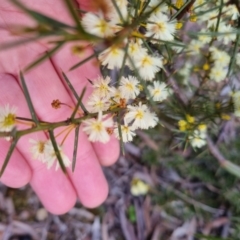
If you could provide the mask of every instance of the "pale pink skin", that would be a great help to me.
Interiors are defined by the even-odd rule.
[[[80,131],[78,152],[76,168],[73,174],[69,168],[69,178],[64,175],[61,170],[55,171],[54,167],[48,171],[45,165],[36,160],[34,161],[29,150],[29,138],[45,140],[47,136],[43,133],[39,133],[26,136],[19,141],[5,172],[1,180],[3,183],[11,187],[18,188],[29,182],[36,193],[47,210],[55,214],[63,214],[72,208],[78,197],[84,206],[92,208],[101,204],[106,198],[108,194],[108,185],[101,168],[101,165],[108,166],[114,163],[117,159],[119,155],[119,143],[113,136],[111,140],[108,144],[95,143],[93,144],[88,141],[86,135]],[[61,78],[61,71],[65,72],[78,93],[88,84],[87,78],[94,79],[99,73],[91,62],[73,71],[68,72],[69,68],[80,60],[78,56],[72,56],[69,46],[65,46],[64,48],[51,58],[24,75],[35,108],[38,116],[41,120],[52,121],[57,121],[64,120],[71,115],[71,110],[65,107],[56,110],[51,107],[51,103],[53,99],[58,99],[62,102],[72,105],[75,100]],[[0,51],[0,106],[7,104],[13,105],[17,107],[19,116],[30,118],[30,114],[22,91],[19,76],[19,71],[21,70],[40,55],[49,49],[49,44],[44,41],[39,41],[8,50],[4,51]],[[9,0],[1,0],[0,11],[0,45],[4,42],[15,41],[18,37],[9,33],[9,25],[23,24],[34,25],[32,20],[11,4]],[[57,19],[71,24],[72,20],[69,16],[65,6],[61,0],[24,0],[23,2],[29,7],[39,11]],[[74,130],[64,143],[64,152],[71,159],[73,148]],[[0,137],[0,165],[2,165],[10,144],[10,143]],[[78,4],[82,4],[83,8],[87,8],[83,1],[78,1]],[[89,49],[85,56],[92,54]],[[92,90],[88,87],[87,94]],[[85,0],[85,4],[90,2]],[[60,131],[59,128],[56,133]]]

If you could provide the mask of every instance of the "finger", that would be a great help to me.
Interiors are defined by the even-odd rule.
[[[23,187],[25,185],[30,181],[32,173],[30,167],[17,149],[15,149],[11,156],[11,158],[1,178],[0,177],[1,182],[10,187],[15,188]],[[4,139],[0,139],[0,165],[2,166],[10,146],[10,142],[8,142]],[[0,105],[2,105],[1,100],[0,101]]]
[[[92,147],[87,138],[85,134],[80,130],[78,145],[78,155],[74,172],[70,168],[68,172],[75,186],[79,196],[81,203],[85,206],[89,208],[93,208],[98,206],[107,198],[108,192],[108,185],[104,176],[100,165],[96,155],[92,148]],[[73,152],[74,138],[73,132],[67,139],[65,143],[65,150],[67,155],[72,156]],[[70,145],[72,147],[66,147]]]
[[[27,85],[32,97],[33,104],[40,119],[51,122],[67,120],[71,116],[72,110],[64,106],[57,110],[52,108],[51,103],[54,99],[58,99],[62,102],[67,104],[73,107],[73,102],[50,62],[51,61],[45,61],[41,66],[41,68],[37,68],[25,74],[25,77]],[[93,207],[99,205],[106,197],[108,190],[107,183],[101,169],[100,165],[91,145],[87,139],[86,135],[84,133],[80,133],[79,144],[80,151],[78,153],[77,160],[79,164],[74,173],[70,175],[78,195],[85,205],[89,207]],[[72,158],[73,142],[73,137],[71,134],[64,143],[64,147],[67,151],[69,158]],[[61,135],[57,140],[58,142],[62,142]],[[42,73],[41,69],[44,69],[44,76]],[[56,134],[61,130],[56,129]],[[89,185],[85,185],[87,181]]]
[[[21,0],[20,2],[28,8],[35,11],[39,12],[49,17],[56,19],[63,22],[67,24],[72,24],[72,20],[65,4],[64,1],[52,0],[40,0],[36,1],[28,0]],[[36,25],[36,21],[31,18],[28,14],[24,12],[11,1],[7,0],[1,0],[1,4],[0,9],[1,17],[5,19],[5,22],[9,25],[7,26],[13,25],[20,24],[18,25],[29,24]]]
[[[16,77],[23,69],[34,61],[47,51],[46,47],[40,44],[34,43],[29,43],[27,44],[23,44],[15,48],[15,47],[10,48],[6,50],[1,50],[0,53],[0,70],[1,74],[3,72],[12,74]],[[19,40],[19,38],[15,36],[13,36],[6,30],[4,30],[0,29],[0,44],[4,43],[8,43]],[[0,15],[0,24],[1,22],[1,13]]]
[[[17,37],[15,36],[19,34],[19,30],[26,28],[38,28],[38,22],[29,14],[17,6],[11,1],[7,0],[1,0],[0,9],[0,30],[3,29],[7,30],[11,35],[15,37],[11,39],[12,41],[4,41],[3,37],[0,40],[1,43],[6,44],[12,43],[13,40],[16,41],[20,41],[25,40],[21,37]],[[64,1],[52,0],[40,0],[36,1],[28,0],[21,0],[20,2],[27,8],[41,13],[46,16],[54,19],[69,25],[72,26],[74,23],[73,19],[70,15],[67,7]],[[56,41],[56,36],[50,36],[47,38],[39,38],[34,42],[39,42],[42,46],[42,47],[46,46],[51,47],[49,43],[51,41]]]
[[[111,136],[110,141],[106,143],[97,142],[93,144],[95,152],[98,157],[100,161],[103,166],[109,166],[116,162],[118,160],[120,152],[119,143],[119,141],[114,137],[116,136]]]
[[[6,169],[2,177],[1,176],[1,181],[5,184],[10,187],[15,187],[13,188],[21,187],[28,183],[30,181],[31,177],[31,170],[24,158],[21,155],[18,150],[15,149],[12,154],[11,159],[8,164]],[[10,142],[2,138],[0,140],[0,162],[1,166],[2,166],[11,144]],[[9,94],[9,90],[6,86],[6,82],[11,81],[11,76],[4,74],[0,74],[0,96],[2,96],[2,92],[6,94],[7,93]],[[3,101],[4,95],[0,100],[0,106],[3,107],[9,102],[9,96],[8,94],[5,99],[5,101]],[[16,97],[19,95],[15,95]]]
[[[29,138],[33,138],[35,137],[41,140],[47,139],[43,133],[39,133],[32,135],[28,135],[25,137],[21,137],[17,145],[17,148],[23,157],[27,160],[33,171],[32,175],[31,184],[34,190],[37,194],[44,205],[49,211],[56,214],[60,214],[65,212],[69,210],[75,204],[76,198],[76,194],[73,187],[71,183],[64,174],[60,171],[56,171],[53,169],[47,170],[46,166],[42,163],[38,161],[32,159],[30,151],[31,146],[29,142]],[[18,110],[17,114],[20,114],[20,116],[30,118],[30,115],[22,92],[16,80],[12,76],[8,75],[4,75],[4,77],[0,78],[0,98],[1,104],[8,104],[11,106],[16,106]],[[22,161],[20,157],[18,164],[14,165],[14,168],[17,168],[19,164],[22,171],[22,177],[19,173],[19,181],[23,181],[26,177],[24,176],[26,171],[30,171],[28,166],[26,163],[22,165]],[[11,183],[11,176],[6,173],[6,177],[7,181]],[[17,155],[14,155],[11,160],[15,161]],[[7,170],[10,171],[11,169]]]
[[[79,62],[83,59],[88,57],[92,55],[92,50],[88,48],[84,51],[81,60],[77,57],[72,55],[71,49],[70,45],[66,46],[52,58],[53,60],[53,64],[59,75],[61,78],[61,71],[64,71],[67,75],[72,84],[79,95],[82,91],[84,86],[89,86],[82,102],[86,102],[92,90],[90,85],[87,79],[94,80],[100,74],[96,67],[96,60],[86,62],[85,64],[72,71],[69,71],[70,68],[78,62]],[[105,144],[99,143],[93,143],[92,145],[101,164],[107,166],[111,165],[111,164],[115,163],[118,158],[119,154],[119,142],[113,137],[111,137],[111,141]],[[73,94],[70,92],[72,99],[74,99]]]

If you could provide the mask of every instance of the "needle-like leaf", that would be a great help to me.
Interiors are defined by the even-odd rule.
[[[220,21],[222,13],[223,5],[224,5],[223,0],[220,0],[219,13],[218,14],[217,21],[215,29],[215,32],[218,32],[219,24],[220,26]]]
[[[183,17],[186,12],[190,9],[193,4],[194,4],[195,0],[192,0],[188,1],[185,3],[184,4],[172,17],[171,15],[171,19],[175,19],[175,18],[179,20]]]
[[[38,65],[38,64],[42,62],[53,55],[55,52],[63,46],[64,42],[60,41],[62,42],[60,42],[54,47],[49,51],[44,54],[39,58],[25,68],[24,71],[27,71]]]
[[[14,41],[3,43],[0,47],[0,49],[1,51],[6,50],[10,48],[14,47],[30,42],[35,41],[48,35],[39,35],[41,36],[37,36],[25,38],[20,40]]]
[[[80,19],[76,10],[73,5],[71,0],[64,0],[65,3],[69,11],[71,16],[75,22],[78,30],[80,33],[85,32],[80,22]]]
[[[12,142],[7,154],[3,164],[0,171],[0,178],[1,178],[8,164],[12,154],[14,150],[19,139],[17,136]]]
[[[124,146],[122,135],[121,122],[120,116],[118,114],[117,120],[118,126],[118,130],[120,141],[120,147],[122,155],[125,155]]]
[[[129,44],[128,42],[124,50],[125,51],[124,54],[123,62],[122,63],[118,77],[118,81],[121,79],[124,74],[125,69],[125,65],[127,60],[128,52]]]
[[[77,125],[76,129],[75,127],[75,132],[74,147],[73,155],[72,166],[72,172],[74,172],[76,164],[76,160],[77,156],[78,145],[79,133],[80,125]]]
[[[232,71],[234,64],[236,60],[236,57],[238,50],[240,42],[240,34],[238,34],[235,42],[232,55],[229,65],[227,76],[228,77]]]
[[[71,116],[71,120],[72,118],[73,120],[78,110],[80,105],[84,105],[82,104],[82,100],[86,90],[86,88],[85,86],[79,98],[74,110]]]
[[[76,99],[77,101],[79,98],[77,92],[76,93],[75,89],[68,78],[64,72],[62,72],[62,74],[64,78],[64,79],[66,82],[68,86],[72,92],[74,96]]]
[[[87,62],[93,58],[97,56],[96,53],[93,53],[93,54],[83,60],[82,60],[73,66],[69,69],[70,71],[73,70]]]
[[[49,130],[48,133],[49,131],[49,136],[53,146],[55,153],[61,168],[64,173],[66,173],[66,168],[63,161],[61,154],[58,148],[58,146],[55,139],[54,135],[53,130]]]
[[[125,19],[123,17],[121,10],[120,11],[118,4],[117,6],[116,0],[111,0],[115,9],[117,12],[117,13],[119,16],[122,23],[125,23]]]
[[[23,75],[21,71],[20,73],[20,77],[23,90],[24,94],[25,97],[28,105],[28,109],[29,108],[32,119],[37,126],[39,123],[39,121],[33,106],[29,92]]]
[[[79,97],[73,86],[68,78],[64,72],[62,72],[64,79],[72,92],[75,97],[77,101],[79,101]],[[82,100],[82,98],[80,102],[81,103],[79,103],[81,107],[85,114],[88,114],[88,112],[84,105],[83,106]],[[85,90],[84,91],[85,93]]]

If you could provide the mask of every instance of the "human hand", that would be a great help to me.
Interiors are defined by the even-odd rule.
[[[29,138],[45,140],[47,136],[42,132],[25,136],[20,139],[7,167],[1,179],[3,183],[11,187],[21,187],[29,182],[36,193],[47,210],[55,214],[61,214],[66,212],[74,206],[77,196],[85,207],[96,207],[104,201],[108,193],[108,186],[105,178],[102,172],[101,165],[107,166],[112,164],[117,160],[119,153],[119,146],[117,140],[113,138],[107,144],[97,143],[90,143],[84,133],[80,130],[78,149],[78,153],[75,171],[68,170],[68,177],[60,170],[56,171],[52,168],[48,170],[42,162],[32,160],[30,148]],[[80,94],[82,90],[88,83],[87,79],[93,79],[100,74],[92,62],[88,62],[74,71],[68,72],[69,68],[79,61],[77,57],[72,55],[69,45],[64,48],[49,59],[24,75],[29,92],[36,112],[40,120],[52,122],[65,120],[70,116],[72,111],[68,108],[62,107],[56,110],[51,107],[51,103],[54,99],[58,99],[62,102],[74,106],[74,98],[61,77],[61,71],[65,72],[70,80],[76,91]],[[0,52],[0,106],[8,105],[18,107],[17,115],[22,117],[31,118],[25,98],[22,91],[19,79],[19,72],[25,67],[49,49],[49,45],[43,41],[38,41]],[[0,26],[4,26],[0,30],[0,42],[3,43],[13,41],[19,38],[10,33],[9,26],[18,24],[25,25],[30,25],[34,24],[26,15],[16,8],[7,0],[2,0],[0,8]],[[63,22],[71,23],[71,19],[62,1],[52,0],[40,0],[36,1],[28,0],[24,0],[23,3],[27,6],[59,20]],[[71,159],[73,149],[74,137],[73,131],[67,138],[64,144],[64,153]],[[0,138],[0,165],[2,165],[10,145],[5,139]],[[85,57],[91,55],[91,50],[89,49],[84,52]],[[88,87],[84,99],[88,96],[92,89]],[[78,4],[84,4],[84,1],[79,1]],[[55,134],[61,131],[59,128]]]

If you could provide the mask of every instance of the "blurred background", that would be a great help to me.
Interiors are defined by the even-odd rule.
[[[115,166],[103,169],[109,183],[110,192],[106,202],[96,209],[86,209],[78,202],[72,210],[64,215],[58,216],[48,213],[43,207],[37,197],[29,186],[19,189],[12,189],[1,185],[0,198],[0,239],[6,240],[59,239],[73,240],[77,239],[88,240],[119,240],[123,239],[132,240],[166,240],[229,239],[234,240],[240,239],[240,222],[239,213],[240,209],[239,200],[240,196],[239,189],[239,180],[235,177],[219,167],[218,162],[209,154],[208,150],[193,151],[190,147],[180,151],[172,142],[172,135],[164,128],[147,132],[139,132],[134,143],[125,144],[125,156],[121,156]],[[218,146],[222,153],[234,163],[240,164],[239,154],[240,140],[232,141],[226,137],[230,135],[233,122],[228,121],[222,133],[229,142]]]

